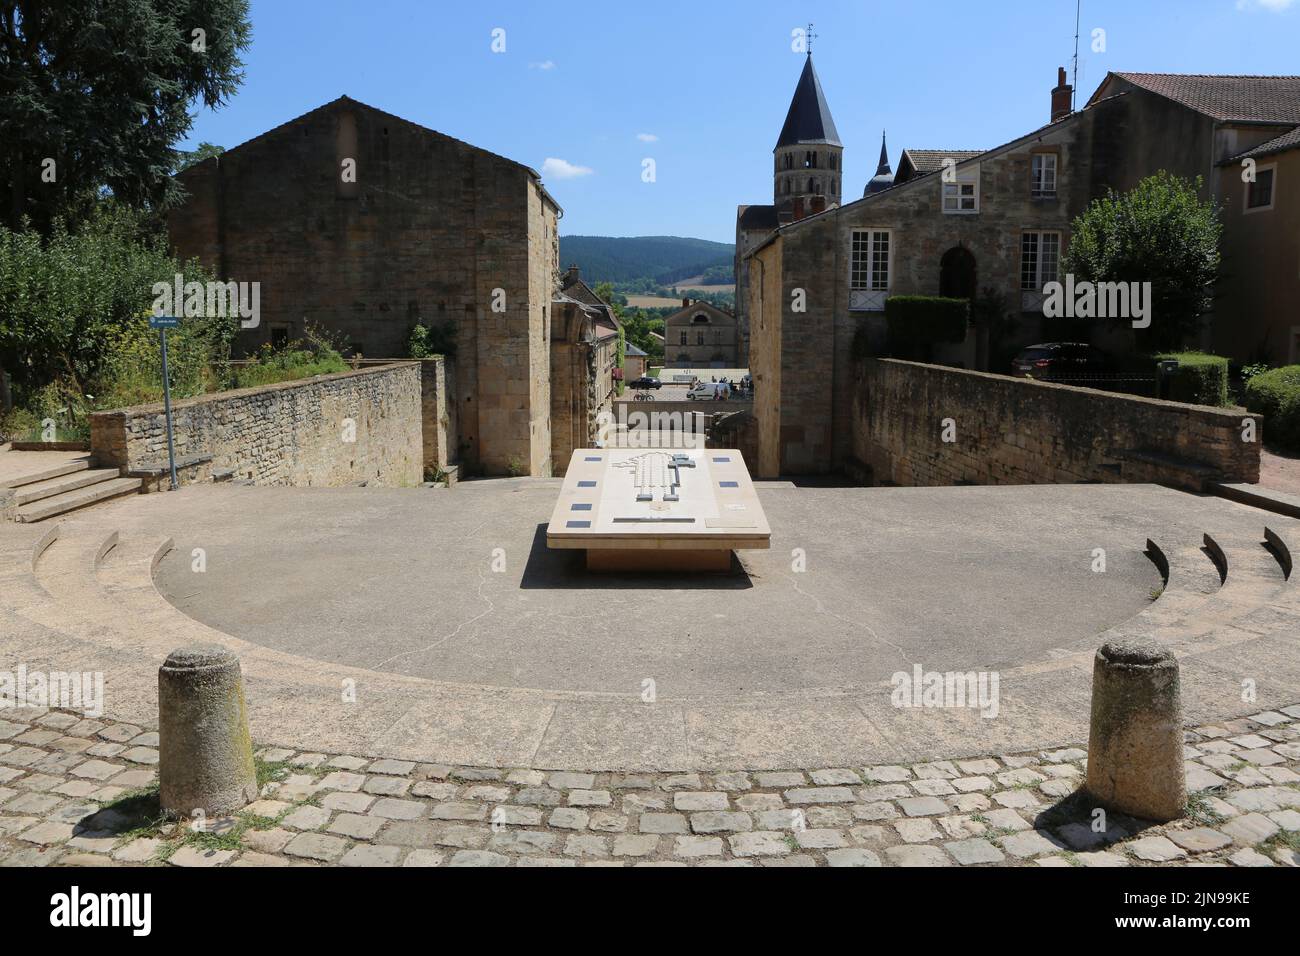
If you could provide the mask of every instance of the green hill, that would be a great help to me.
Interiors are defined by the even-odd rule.
[[[717,275],[717,270],[732,272],[735,245],[698,239],[666,236],[645,237],[560,236],[560,263],[562,269],[574,264],[579,265],[583,279],[592,284],[605,281],[622,284],[644,279],[660,285],[669,285],[683,279],[707,273]]]

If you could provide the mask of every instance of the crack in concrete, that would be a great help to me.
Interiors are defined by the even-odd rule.
[[[816,595],[802,589],[795,578],[788,574],[778,572],[780,576],[786,578],[797,593],[812,600],[815,604],[817,613],[826,615],[851,627],[860,628],[868,632],[875,641],[896,651],[903,660],[909,665],[916,664],[901,647],[884,639],[869,625],[864,622],[852,620],[827,609],[823,601]]]
[[[423,653],[442,646],[452,640],[465,628],[493,613],[496,609],[495,605],[484,593],[484,588],[487,580],[481,567],[478,569],[479,581],[477,592],[478,598],[487,604],[487,609],[457,625],[455,629],[441,638],[425,646],[400,653],[370,666],[371,670],[378,670],[399,659]]]

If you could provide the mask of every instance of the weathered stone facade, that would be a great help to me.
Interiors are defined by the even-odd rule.
[[[366,482],[384,486],[416,485],[423,478],[421,369],[418,363],[410,362],[180,400],[172,404],[176,456],[180,458],[209,458],[207,470],[261,485],[334,486]],[[98,467],[116,467],[128,473],[153,471],[168,458],[163,404],[154,404],[91,414],[91,453]]]
[[[1262,420],[1241,410],[1203,407],[951,368],[885,359],[865,359],[857,363],[852,425],[853,456],[870,469],[874,481],[913,486],[1098,482],[1157,482],[1199,491],[1205,481],[1258,482]],[[1255,419],[1255,441],[1243,441],[1245,419]]]
[[[345,338],[352,351],[379,357],[404,356],[409,332],[416,323],[448,329],[456,350],[457,456],[472,470],[550,474],[549,321],[558,268],[558,207],[530,168],[344,97],[181,173],[190,199],[168,217],[171,242],[180,257],[197,257],[225,280],[261,282],[261,324],[240,334],[239,345],[246,349],[302,336],[310,322]]]

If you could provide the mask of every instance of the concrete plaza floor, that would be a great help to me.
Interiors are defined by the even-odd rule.
[[[1284,539],[1300,542],[1300,523],[1238,504],[1147,486],[1072,486],[905,489],[822,488],[762,483],[758,490],[773,530],[772,550],[744,552],[734,574],[685,577],[591,576],[576,554],[546,550],[543,531],[559,482],[505,479],[464,483],[453,489],[308,489],[205,486],[131,498],[42,528],[0,528],[10,582],[0,614],[10,646],[32,668],[105,671],[113,718],[146,726],[155,720],[157,663],[179,644],[215,640],[242,657],[254,737],[276,747],[461,766],[604,772],[750,771],[908,763],[1067,746],[1086,741],[1092,654],[1105,639],[1147,637],[1168,645],[1182,659],[1186,719],[1200,723],[1241,717],[1300,701],[1300,594],[1261,544],[1266,523]],[[978,672],[999,681],[996,714],[967,705],[900,707],[893,678],[916,668],[927,674]],[[1226,553],[1232,572],[1222,579],[1201,546],[1207,532]],[[1150,537],[1172,567],[1167,585],[1144,552]]]

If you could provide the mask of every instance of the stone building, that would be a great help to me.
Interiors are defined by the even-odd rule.
[[[665,368],[742,368],[740,361],[737,325],[735,316],[706,302],[684,298],[682,308],[665,318]]]
[[[750,333],[747,311],[748,254],[777,227],[840,205],[842,191],[843,147],[809,51],[773,152],[773,205],[740,205],[737,210],[735,267],[736,285],[735,298],[738,352],[734,368],[748,366]]]
[[[561,295],[574,300],[587,307],[594,323],[592,329],[595,363],[594,384],[597,402],[600,410],[609,410],[612,405],[622,370],[619,364],[618,344],[622,334],[622,327],[611,305],[600,298],[580,276],[579,267],[571,264],[561,280]]]
[[[1214,350],[1243,362],[1265,362],[1278,365],[1300,363],[1300,125],[1291,131],[1222,162],[1219,172],[1219,190],[1224,228],[1224,261],[1218,293],[1222,297],[1214,332]],[[1254,160],[1254,182],[1244,180],[1245,160]]]
[[[1044,334],[1043,286],[1057,278],[1073,219],[1110,188],[1125,190],[1162,168],[1188,178],[1202,177],[1205,196],[1218,196],[1219,163],[1271,141],[1300,122],[1300,78],[1163,78],[1147,74],[1113,74],[1081,112],[1070,112],[1072,92],[1061,69],[1051,97],[1051,122],[1009,143],[977,154],[927,155],[930,151],[905,151],[894,185],[849,204],[779,226],[751,247],[747,260],[751,366],[755,377],[760,476],[841,471],[849,455],[847,422],[852,410],[852,347],[859,333],[870,349],[884,344],[883,303],[891,295],[916,294],[968,297],[987,287],[1003,294],[1013,321],[1000,354],[991,356],[987,337],[976,330],[938,357],[951,364],[980,369],[1001,364],[1007,352]],[[1131,334],[1123,323],[1096,324],[1095,336],[1104,346]],[[791,311],[794,289],[804,290],[805,312]]]
[[[548,475],[551,471],[550,313],[558,275],[558,218],[562,212],[533,169],[343,96],[179,174],[190,198],[168,216],[170,240],[179,257],[196,257],[225,281],[260,282],[260,326],[241,333],[237,345],[245,351],[301,337],[311,323],[344,338],[350,351],[374,357],[403,357],[411,328],[418,323],[440,329],[455,346],[451,386],[457,399],[458,459],[471,471]]]

